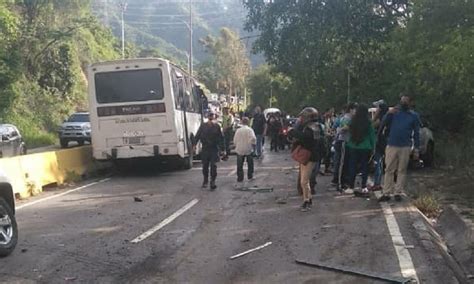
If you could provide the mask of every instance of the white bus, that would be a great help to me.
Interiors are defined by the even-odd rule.
[[[199,146],[194,154],[192,150],[192,142],[202,121],[202,115],[207,107],[207,100],[198,83],[183,70],[167,60],[150,58],[148,59],[132,59],[97,63],[90,66],[88,74],[89,86],[89,101],[93,157],[98,160],[113,160],[118,161],[126,159],[152,157],[166,160],[172,158],[177,158],[182,162],[183,168],[192,168],[193,155],[199,153]]]

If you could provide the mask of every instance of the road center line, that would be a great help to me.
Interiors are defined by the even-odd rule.
[[[172,222],[181,215],[198,203],[199,201],[198,199],[194,199],[185,205],[180,209],[168,217],[158,224],[131,241],[131,243],[138,243],[146,239],[159,230]]]
[[[30,206],[40,203],[50,200],[55,199],[68,194],[87,188],[104,182],[111,180],[111,178],[107,178],[101,180],[84,185],[74,189],[69,190],[59,194],[54,195],[41,199],[27,203],[23,205],[17,206],[16,209],[17,211]]]
[[[385,203],[381,203],[381,204],[392,241],[394,247],[397,255],[402,276],[408,278],[415,279],[419,283],[418,277],[411,257],[406,245],[393,212],[390,206]]]

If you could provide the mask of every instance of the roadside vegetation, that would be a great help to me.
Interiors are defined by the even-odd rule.
[[[462,0],[427,0],[413,1],[317,0],[313,1],[244,1],[249,13],[246,25],[248,30],[260,34],[254,47],[258,51],[263,52],[270,66],[255,70],[250,76],[250,90],[254,101],[269,107],[271,100],[282,108],[294,113],[304,105],[311,104],[323,110],[330,107],[341,108],[348,101],[369,103],[383,98],[392,105],[397,103],[400,94],[404,92],[413,95],[416,100],[416,108],[430,123],[436,134],[437,163],[458,169],[473,166],[474,150],[471,142],[474,137],[474,117],[472,113],[474,98],[474,80],[470,77],[474,72],[474,32],[474,2]]]
[[[89,63],[98,60],[119,58],[117,42],[109,30],[105,29],[92,15],[89,1],[76,0],[64,1],[45,1],[8,0],[0,2],[0,123],[12,123],[18,126],[30,148],[55,143],[57,139],[55,133],[59,124],[72,112],[86,108],[86,79],[84,70]]]

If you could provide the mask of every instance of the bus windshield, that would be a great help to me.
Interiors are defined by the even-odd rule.
[[[104,72],[95,74],[95,80],[96,98],[98,103],[116,103],[155,100],[159,100],[163,99],[163,94],[162,73],[161,69],[143,69],[141,70],[133,70],[109,72]]]

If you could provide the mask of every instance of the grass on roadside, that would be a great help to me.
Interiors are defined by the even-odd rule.
[[[441,207],[439,199],[437,198],[432,194],[423,194],[414,199],[414,204],[422,213],[431,218],[434,218],[438,217],[441,212]]]

